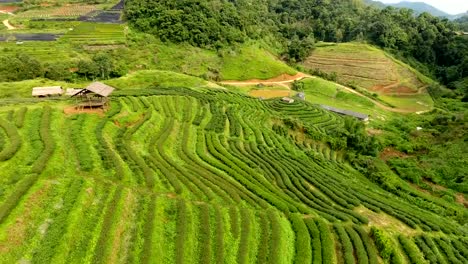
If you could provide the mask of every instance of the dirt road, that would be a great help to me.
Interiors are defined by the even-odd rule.
[[[5,27],[7,27],[7,30],[12,30],[17,29],[9,23],[8,19],[5,20],[2,21],[2,22]]]
[[[291,83],[307,78],[317,78],[317,77],[298,72],[296,75],[290,75],[284,74],[280,76],[271,79],[265,80],[260,80],[256,79],[243,81],[224,81],[219,83],[227,85],[239,86],[260,85],[260,84],[267,85],[277,85],[286,87],[289,89]],[[345,90],[349,92],[365,98],[373,102],[377,106],[387,111],[398,113],[414,113],[415,111],[410,110],[393,108],[385,105],[378,101],[368,97],[349,87],[339,84],[335,84],[340,88]],[[416,112],[419,114],[426,112],[424,111],[422,112]]]

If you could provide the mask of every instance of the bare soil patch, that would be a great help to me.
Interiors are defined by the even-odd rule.
[[[376,129],[368,128],[367,131],[368,134],[371,135],[379,135],[383,134],[383,131],[378,129]]]
[[[19,7],[17,6],[0,6],[0,11],[2,11],[8,13],[12,13],[19,9]]]
[[[90,114],[96,114],[100,116],[104,116],[104,110],[102,109],[77,109],[77,108],[73,106],[69,106],[71,107],[64,108],[64,112],[66,115],[83,114],[83,113]]]
[[[385,148],[380,155],[380,158],[385,161],[389,160],[389,159],[397,157],[400,158],[405,158],[409,156],[409,155],[397,150],[393,148]]]
[[[408,226],[399,220],[389,215],[382,212],[378,213],[374,212],[363,206],[359,206],[353,210],[363,215],[369,219],[369,226],[375,226],[387,230],[394,230],[401,233],[408,234],[413,234],[417,232],[417,231]]]
[[[271,98],[281,97],[285,97],[290,96],[290,91],[288,90],[253,90],[249,92],[249,96],[250,95],[254,97],[260,98],[260,97],[268,99]]]

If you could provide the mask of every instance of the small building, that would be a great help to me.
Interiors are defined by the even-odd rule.
[[[365,114],[355,112],[347,110],[340,109],[325,105],[320,105],[323,109],[339,114],[343,115],[350,116],[354,117],[360,120],[365,122],[369,121],[369,116]]]
[[[283,97],[282,100],[284,102],[290,104],[294,103],[295,100],[289,97]]]
[[[468,35],[468,32],[462,32],[463,35]]]
[[[53,86],[49,87],[34,87],[32,91],[32,96],[35,97],[44,97],[61,96],[63,93],[62,87],[58,86]]]
[[[114,88],[103,83],[99,82],[95,82],[83,89],[78,89],[77,93],[73,94],[72,97],[80,98],[81,102],[77,106],[78,109],[93,108],[106,108],[109,102],[109,96],[114,90]]]

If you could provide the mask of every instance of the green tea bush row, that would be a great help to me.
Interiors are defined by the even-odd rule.
[[[144,264],[150,264],[151,262],[151,254],[153,243],[153,236],[155,216],[156,198],[154,196],[149,199],[151,199],[147,209],[145,223],[144,221],[144,226],[143,231],[144,241],[141,258],[141,263]]]
[[[426,260],[427,260],[431,263],[439,263],[438,259],[436,255],[428,245],[427,245],[422,237],[415,237],[414,239],[415,243],[421,251],[423,254]]]
[[[333,263],[335,252],[334,242],[333,241],[331,232],[328,225],[324,220],[320,219],[314,219],[314,221],[318,228],[320,234],[320,238],[322,250],[322,259],[323,263]]]
[[[454,248],[457,249],[460,254],[467,260],[468,260],[468,247],[466,246],[461,242],[457,239],[454,238],[450,240]]]
[[[295,234],[295,254],[294,263],[312,263],[312,256],[311,241],[307,226],[304,222],[301,215],[297,214],[291,214],[290,219],[292,226],[292,228]]]
[[[259,218],[259,225],[261,229],[260,239],[258,249],[257,259],[257,263],[268,263],[267,258],[269,254],[270,234],[270,224],[268,216],[265,212],[262,212],[258,214]]]
[[[363,243],[367,252],[368,260],[370,264],[378,264],[378,257],[376,249],[370,237],[366,232],[362,226],[354,225],[353,227],[359,235],[360,236]]]
[[[215,245],[215,263],[223,263],[225,259],[225,253],[224,255],[225,247],[224,245],[225,241],[224,239],[225,235],[225,229],[226,227],[224,223],[223,213],[221,207],[219,206],[215,206],[215,213],[216,229],[215,234],[216,238]]]
[[[434,242],[434,241],[431,237],[426,234],[423,234],[422,237],[424,240],[424,241],[434,254],[437,258],[437,261],[440,263],[446,263],[446,262],[445,258],[441,255],[441,253]]]
[[[341,224],[334,224],[334,229],[337,236],[340,242],[342,248],[344,263],[347,264],[354,264],[353,245],[349,237],[344,228]]]
[[[400,234],[398,237],[398,239],[404,251],[408,257],[411,263],[417,264],[421,264],[426,263],[423,256],[422,255],[418,248],[414,243],[414,242],[404,236]]]
[[[205,105],[201,105],[199,109],[202,109],[198,111],[197,114],[192,122],[193,125],[198,126],[200,125],[202,121],[205,117],[208,111],[206,106]]]
[[[111,233],[113,226],[113,222],[115,222],[116,218],[115,214],[121,199],[123,190],[122,187],[118,187],[115,191],[111,200],[107,206],[103,219],[98,241],[96,243],[96,247],[94,251],[95,252],[93,258],[93,263],[102,263],[105,261],[106,253],[106,249],[107,243],[111,237]]]
[[[22,181],[20,181],[11,193],[0,206],[0,224],[2,224],[6,219],[11,212],[17,205],[20,200],[37,180],[39,175],[35,174],[31,174],[33,175],[25,175]]]
[[[41,121],[40,130],[41,139],[44,144],[44,149],[39,157],[34,163],[32,167],[32,172],[40,174],[46,166],[55,149],[55,142],[50,132],[50,127],[52,110],[50,107],[46,106],[44,109]]]
[[[251,215],[248,209],[246,208],[242,208],[240,209],[241,215],[241,230],[239,246],[237,258],[237,263],[241,264],[250,263],[249,258],[249,242],[251,234]]]
[[[211,252],[212,246],[211,235],[211,231],[210,226],[211,228],[212,223],[210,223],[210,209],[207,204],[203,204],[199,206],[200,212],[200,224],[199,245],[201,246],[200,253],[200,259],[197,263],[211,263]]]
[[[41,241],[38,247],[34,250],[32,258],[32,263],[51,263],[52,259],[55,254],[57,249],[57,245],[60,243],[61,239],[65,234],[67,230],[67,226],[69,222],[67,218],[77,202],[80,193],[82,189],[83,183],[83,179],[77,179],[72,181],[63,199],[63,207],[59,210],[53,210],[50,217],[53,221],[48,228],[43,239]]]
[[[83,129],[86,119],[86,115],[80,115],[71,127],[71,138],[75,146],[78,155],[78,159],[80,167],[83,171],[88,171],[88,172],[92,170],[94,166],[93,161],[90,155],[89,156],[90,151],[89,144],[86,142],[84,132],[83,134]]]
[[[5,132],[10,141],[9,144],[6,144],[6,148],[5,146],[0,153],[0,161],[6,161],[12,158],[17,152],[21,146],[21,139],[19,134],[15,126],[8,122],[2,119],[0,119],[0,126]]]
[[[223,133],[225,128],[226,122],[226,116],[224,112],[223,106],[219,103],[215,103],[214,102],[210,103],[210,110],[212,114],[212,115],[211,119],[207,125],[206,124],[205,130],[217,132],[215,133]]]
[[[459,264],[463,263],[455,254],[452,248],[451,249],[451,245],[447,244],[446,242],[439,238],[435,237],[434,240],[435,242],[438,246],[441,252],[446,256],[446,260],[450,263]]]
[[[26,107],[21,107],[17,112],[15,120],[15,124],[17,128],[22,128],[24,124],[25,117],[28,110],[28,108]]]
[[[352,242],[357,258],[359,264],[367,264],[370,262],[369,261],[366,249],[362,240],[358,233],[354,230],[352,226],[347,225],[346,227],[345,225],[345,229],[348,235]]]
[[[187,238],[187,225],[188,217],[187,206],[183,200],[179,199],[178,201],[177,199],[177,212],[176,233],[175,250],[176,250],[175,254],[176,258],[176,264],[180,264],[184,263],[185,253],[185,242]]]
[[[242,133],[242,128],[240,124],[236,115],[235,108],[231,107],[230,107],[226,110],[226,114],[229,121],[229,125],[230,135],[232,137],[240,137]]]
[[[318,229],[316,224],[312,218],[306,218],[304,220],[307,226],[311,239],[312,245],[311,250],[312,248],[312,262],[313,264],[317,264],[322,263],[322,251],[319,228]]]

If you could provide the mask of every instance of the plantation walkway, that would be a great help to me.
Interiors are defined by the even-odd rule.
[[[17,29],[9,23],[8,19],[7,19],[3,21],[3,25],[8,28],[6,29],[8,30],[12,30]]]
[[[225,81],[219,83],[221,84],[237,86],[262,85],[277,85],[281,86],[286,87],[290,90],[290,84],[295,81],[299,81],[306,78],[316,78],[318,77],[299,72],[295,75],[290,75],[284,74],[280,76],[271,79],[263,80],[255,79],[243,81]],[[411,110],[405,109],[393,108],[386,105],[372,98],[368,97],[357,91],[349,87],[336,83],[335,83],[338,87],[343,89],[349,92],[365,98],[373,102],[378,107],[387,111],[406,114],[416,112]],[[417,114],[422,114],[431,110],[417,112]]]

